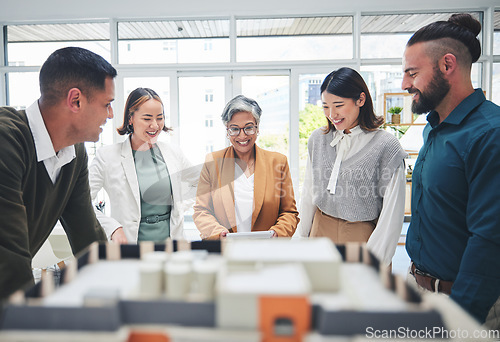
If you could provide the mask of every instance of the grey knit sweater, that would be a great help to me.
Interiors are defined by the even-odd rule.
[[[336,147],[331,147],[330,143],[333,138],[333,130],[326,134],[320,129],[316,129],[309,139],[308,148],[313,172],[313,203],[323,212],[331,216],[343,219],[351,222],[360,221],[370,221],[378,218],[381,212],[384,194],[387,187],[392,178],[395,171],[407,156],[396,137],[383,130],[378,130],[366,146],[360,151],[351,157],[342,161],[337,181],[336,194],[331,194],[327,189],[328,184],[336,157]]]

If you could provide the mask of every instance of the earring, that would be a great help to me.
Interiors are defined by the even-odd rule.
[[[130,132],[133,132],[133,125],[131,124],[130,123],[127,127]]]

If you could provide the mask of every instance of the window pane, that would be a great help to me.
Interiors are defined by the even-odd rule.
[[[229,20],[212,19],[212,20],[145,21],[139,22],[118,22],[119,52],[120,63],[127,64],[168,63],[196,63],[229,62],[230,58],[229,39]]]
[[[164,63],[202,63],[229,62],[230,51],[229,46],[229,39],[221,38],[216,39],[194,39],[152,40],[121,40],[118,42],[119,54],[119,62],[122,64],[141,64]]]
[[[101,56],[108,61],[110,61],[110,42],[31,42],[29,43],[8,43],[7,49],[8,63],[9,66],[35,66],[42,65],[51,53],[60,48],[71,46],[79,47],[87,49]],[[36,50],[36,54],[32,52]]]
[[[361,58],[402,58],[403,56],[406,44],[410,38],[411,34],[372,34],[368,35],[361,35]]]
[[[225,84],[224,77],[220,76],[212,77],[179,77],[179,120],[180,124],[179,131],[175,134],[180,134],[180,146],[184,154],[195,164],[202,164],[207,153],[219,150],[226,147],[226,131],[220,117],[225,104]],[[213,121],[213,125],[209,124]]]
[[[482,63],[477,62],[473,64],[472,63],[471,74],[471,78],[472,84],[474,88],[482,88]]]
[[[348,16],[341,17],[313,17],[291,18],[243,19],[237,20],[237,61],[242,62],[269,61],[310,60],[347,59],[353,57],[352,17]]]
[[[352,36],[308,36],[306,37],[270,37],[248,38],[238,38],[237,43],[237,62],[274,61],[309,60],[349,59],[353,57]]]
[[[493,66],[493,74],[492,79],[493,77],[492,96],[492,101],[497,104],[500,104],[500,63],[494,63]]]
[[[39,83],[38,78],[38,72],[12,72],[7,74],[8,94],[7,106],[8,105],[20,110],[28,107],[40,97]]]
[[[79,23],[77,24],[49,24],[27,25],[11,25],[7,26],[7,47],[6,51],[8,64],[10,66],[34,66],[41,65],[52,52],[60,48],[68,46],[75,46],[85,48],[94,52],[100,55],[110,62],[109,23]]]
[[[289,103],[289,76],[244,76],[242,79],[242,94],[257,101],[262,110],[262,114],[259,126],[259,136],[257,142],[258,146],[264,149],[279,152],[288,156],[289,154],[289,122],[290,118]]]
[[[400,93],[404,91],[401,89],[403,72],[402,74],[402,65],[374,65],[372,66],[361,66],[361,73],[370,91],[371,96],[374,103],[374,107],[376,115],[384,115],[384,93]]]
[[[498,55],[500,55],[500,11],[495,11],[494,14],[494,37],[493,50],[493,54]]]
[[[493,53],[496,55],[500,55],[500,30],[494,32],[494,49]]]
[[[302,187],[307,163],[308,152],[307,147],[308,139],[314,130],[327,124],[327,120],[324,115],[321,100],[320,88],[323,81],[327,74],[303,74],[299,76],[299,92],[300,96],[299,101],[299,185],[299,191],[302,191]],[[299,199],[300,194],[297,194],[295,199]]]
[[[413,34],[420,28],[430,23],[440,20],[446,21],[452,13],[424,13],[422,14],[405,14],[383,15],[365,15],[361,17],[361,36],[360,40],[361,44],[360,50],[361,58],[398,58],[402,57],[406,43]],[[480,12],[471,12],[469,13],[482,23],[482,18]]]

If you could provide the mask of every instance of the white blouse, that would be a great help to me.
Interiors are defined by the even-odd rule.
[[[401,232],[404,216],[405,195],[406,185],[404,162],[396,170],[386,190],[383,201],[383,206],[376,226],[367,243],[367,246],[370,250],[383,264],[387,265],[391,264]],[[337,146],[337,155],[327,188],[331,193],[335,193],[336,186],[338,175],[342,161],[347,159],[357,153],[367,145],[376,131],[363,131],[359,126],[355,126],[348,135],[338,130],[333,132],[333,140],[330,144],[332,147]],[[300,221],[293,237],[308,237],[310,232],[317,207],[313,202],[313,196],[312,192],[313,186],[312,171],[310,157],[308,156],[306,171],[299,208]]]
[[[235,178],[234,187],[235,205],[236,223],[238,232],[251,232],[251,228],[254,199],[254,174],[247,178],[240,166],[235,162]]]

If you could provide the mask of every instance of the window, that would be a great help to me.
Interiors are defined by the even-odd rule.
[[[361,67],[361,73],[369,89],[374,104],[375,114],[384,116],[384,94],[389,93],[400,93],[404,91],[401,88],[403,76],[402,65],[374,65],[372,66],[365,66]]]
[[[213,20],[176,20],[154,21],[126,21],[118,23],[118,40],[119,62],[123,64],[180,63],[204,63],[229,62],[229,20]]]
[[[11,72],[7,74],[8,94],[7,105],[11,106],[17,109],[25,109],[31,105],[35,101],[39,98],[40,94],[38,79],[38,72]]]
[[[493,80],[492,97],[492,101],[496,103],[496,104],[500,104],[500,63],[494,63],[493,66]]]
[[[257,142],[258,146],[265,149],[279,152],[289,156],[289,125],[290,121],[289,80],[288,76],[263,75],[259,76],[242,76],[242,93],[249,98],[256,100],[262,110],[259,126],[259,136]]]
[[[179,91],[179,115],[180,125],[179,129],[180,145],[183,153],[195,164],[202,164],[208,151],[220,150],[226,147],[226,134],[225,127],[220,119],[214,122],[212,127],[206,127],[211,123],[206,119],[213,118],[220,118],[220,115],[225,105],[224,97],[225,91],[225,79],[221,76],[209,76],[205,77],[178,77]],[[207,102],[206,91],[207,87],[211,89],[213,102]],[[210,130],[208,135],[207,129]]]
[[[452,13],[427,13],[423,14],[407,14],[365,15],[361,17],[361,58],[400,58],[403,56],[405,45],[414,32],[420,28],[430,23],[440,20],[447,20]],[[472,15],[482,22],[479,12],[473,12]]]
[[[493,50],[493,54],[498,55],[500,55],[500,10],[498,10],[494,12],[494,39]]]
[[[213,119],[206,119],[205,122],[205,126],[206,128],[210,128],[213,127]]]
[[[321,74],[301,74],[299,77],[299,182],[300,186],[299,191],[301,191],[306,169],[308,154],[307,146],[309,137],[315,129],[319,128],[327,124],[327,120],[325,117],[322,106],[320,86],[327,75],[327,73]],[[299,197],[297,192],[296,198],[298,201]]]
[[[68,46],[76,46],[88,49],[100,55],[110,61],[109,23],[79,23],[77,24],[50,24],[28,25],[11,25],[7,26],[7,47],[6,51],[8,66],[35,66],[42,65],[49,55],[57,49]]]
[[[336,17],[311,17],[289,18],[247,19],[237,19],[237,62],[272,61],[313,60],[347,59],[353,57],[353,45],[352,26],[353,20],[351,16],[340,16]]]
[[[205,93],[205,102],[213,102],[214,95],[213,94],[213,90],[206,90]]]

